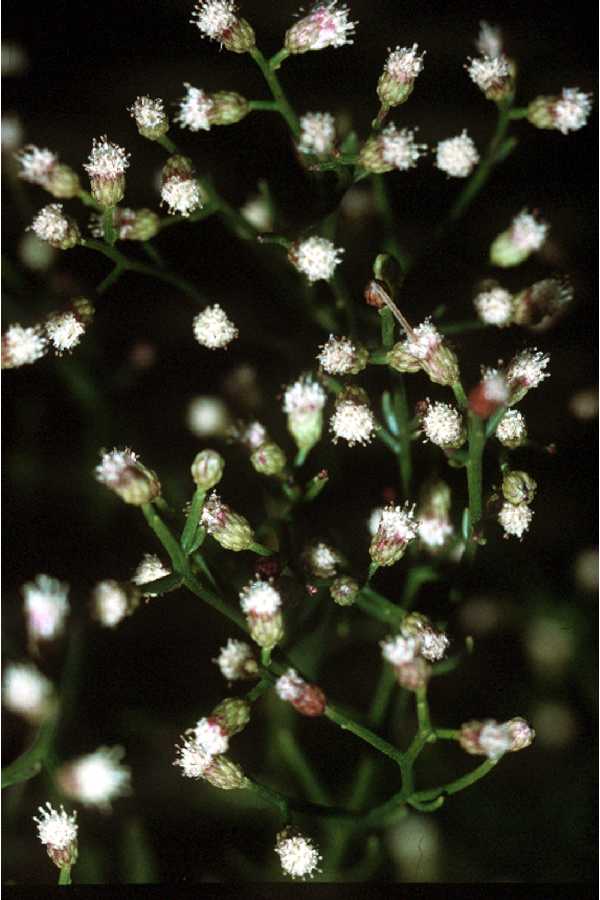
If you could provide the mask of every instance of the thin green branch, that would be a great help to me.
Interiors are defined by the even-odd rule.
[[[260,69],[278,106],[279,111],[287,123],[295,139],[299,138],[300,134],[300,127],[298,119],[287,98],[275,73],[274,69],[265,58],[258,48],[256,47],[248,51]],[[277,64],[282,60],[280,59]]]

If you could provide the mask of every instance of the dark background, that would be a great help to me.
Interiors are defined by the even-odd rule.
[[[470,317],[473,286],[489,273],[486,248],[522,207],[538,208],[553,227],[545,255],[501,276],[514,290],[557,271],[571,275],[576,301],[558,327],[533,339],[515,329],[468,334],[455,341],[466,385],[474,384],[480,368],[533,343],[551,353],[551,378],[522,402],[532,438],[558,446],[555,456],[522,450],[514,458],[539,481],[533,526],[523,542],[504,542],[494,524],[474,575],[450,570],[444,583],[424,589],[419,608],[446,621],[456,644],[474,633],[476,651],[456,672],[431,684],[433,721],[452,727],[470,717],[534,717],[541,703],[559,703],[571,717],[561,744],[540,738],[528,752],[506,758],[493,775],[430,816],[416,815],[398,845],[417,839],[417,869],[386,853],[375,878],[462,881],[583,881],[595,870],[595,598],[573,576],[577,553],[596,544],[596,422],[576,420],[568,408],[573,393],[596,382],[595,145],[596,113],[586,128],[566,137],[515,123],[520,146],[499,170],[451,239],[412,272],[404,287],[403,311],[416,323],[443,302],[452,321]],[[19,586],[40,571],[70,582],[74,621],[85,620],[89,590],[99,578],[128,578],[144,552],[158,550],[141,517],[91,478],[99,447],[129,444],[160,474],[166,497],[178,508],[190,497],[189,464],[200,445],[185,426],[185,408],[193,395],[221,393],[223,376],[241,361],[257,366],[263,401],[256,413],[291,453],[276,395],[311,363],[325,335],[304,319],[298,285],[274,248],[243,245],[215,219],[166,231],[155,242],[169,263],[230,311],[243,336],[226,354],[202,352],[191,336],[192,301],[153,281],[129,274],[99,300],[93,328],[71,358],[47,359],[4,375],[4,651],[10,660],[26,655]],[[151,603],[112,632],[88,626],[78,700],[58,747],[65,759],[105,744],[123,743],[133,770],[134,797],[118,801],[112,817],[80,812],[81,856],[76,881],[270,878],[275,817],[206,787],[185,782],[171,765],[177,735],[224,696],[225,685],[210,660],[232,631],[191,595],[179,591]],[[233,89],[255,99],[268,94],[251,59],[220,51],[188,23],[190,3],[56,2],[31,9],[13,4],[4,10],[4,39],[20,42],[31,60],[26,75],[4,79],[4,109],[19,112],[27,140],[52,148],[77,170],[88,155],[92,137],[105,133],[132,152],[126,203],[159,208],[154,179],[165,153],[139,137],[126,109],[140,93],[162,97],[168,105],[182,96],[184,80],[208,90]],[[359,21],[354,46],[308,54],[286,61],[280,75],[296,110],[331,109],[364,136],[376,109],[375,87],[388,46],[418,44],[428,52],[413,95],[393,118],[398,124],[419,125],[419,139],[431,144],[466,127],[480,149],[493,131],[494,111],[462,70],[482,18],[502,26],[509,55],[519,61],[519,102],[569,86],[595,90],[593,22],[565,6],[542,3],[356,2],[351,15]],[[262,177],[268,179],[280,210],[281,230],[291,237],[324,216],[336,200],[296,165],[283,120],[268,113],[251,115],[239,125],[194,135],[174,127],[171,134],[234,205],[242,205]],[[31,323],[73,295],[89,295],[108,271],[106,262],[81,248],[59,255],[47,279],[23,269],[16,250],[24,229],[48,196],[34,186],[16,187],[6,163],[3,218],[6,290],[3,323]],[[393,461],[382,446],[332,449],[326,440],[311,457],[307,475],[326,465],[333,478],[302,532],[332,539],[364,570],[368,560],[364,518],[396,478]],[[314,672],[331,696],[366,709],[377,672],[379,630],[356,638],[316,632],[313,660],[328,646]],[[412,249],[421,247],[460,189],[423,160],[413,173],[390,175],[400,238]],[[54,877],[36,840],[31,816],[49,789],[38,778],[6,794],[4,879],[35,883]],[[360,748],[325,721],[299,723],[302,743],[331,787],[350,782]],[[357,222],[343,216],[337,243],[347,248],[342,269],[357,306],[382,239],[377,221],[368,215]],[[236,739],[236,758],[255,774],[275,773],[278,787],[297,790],[278,763],[267,724],[273,712],[264,701],[251,727]],[[570,659],[561,667],[533,667],[524,636],[539,617],[552,618],[571,640]],[[260,519],[263,484],[250,476],[242,453],[229,449],[222,495],[254,522]],[[296,10],[295,3],[244,3],[242,13],[254,25],[262,52],[275,53]],[[423,786],[450,779],[473,762],[454,746],[434,747],[418,770]],[[464,504],[464,473],[444,469],[438,450],[416,444],[417,485],[435,466],[455,489],[455,517]],[[213,550],[214,563],[232,591],[249,578],[252,566]],[[4,763],[12,760],[30,740],[22,723],[5,713]],[[405,745],[414,727],[411,714],[394,712],[388,721],[387,736]],[[410,402],[445,394],[418,375],[408,378]],[[400,565],[381,576],[381,590],[397,597],[404,573]],[[58,678],[65,647],[43,655],[42,669]],[[364,310],[365,340],[377,343],[376,317]],[[373,803],[386,796],[393,773],[384,768]],[[154,362],[142,368],[137,362],[140,345],[153,348]],[[377,371],[363,381],[373,396],[385,385]],[[73,201],[65,204],[84,228],[88,214]],[[339,621],[360,626],[361,617],[336,611]],[[496,477],[491,461],[486,486]]]

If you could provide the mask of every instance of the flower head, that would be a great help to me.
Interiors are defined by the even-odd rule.
[[[357,374],[367,366],[368,352],[365,348],[346,337],[337,337],[330,335],[327,342],[321,346],[317,359],[321,366],[328,374],[337,375]]]
[[[186,128],[194,132],[201,130],[210,130],[210,113],[214,105],[210,96],[201,89],[194,87],[188,83],[183,83],[186,90],[186,94],[179,102],[179,111],[175,118],[182,128]]]
[[[410,330],[405,340],[397,343],[389,353],[389,365],[401,372],[415,372],[422,369],[434,383],[450,385],[459,380],[458,360],[455,353],[447,344],[442,335],[428,317],[421,325]]]
[[[234,551],[240,551],[248,549],[254,540],[254,533],[247,520],[242,516],[234,512],[230,507],[223,503],[216,492],[212,491],[204,503],[201,518],[201,523],[220,545],[226,549]]]
[[[229,409],[219,397],[205,396],[198,396],[191,400],[187,409],[186,419],[189,429],[199,438],[224,435],[231,423]]]
[[[376,423],[374,415],[362,396],[363,392],[356,394],[348,389],[338,396],[335,406],[335,410],[330,421],[330,428],[333,434],[333,442],[336,443],[341,438],[347,441],[350,447],[358,443],[364,445],[370,443],[375,433]]]
[[[379,643],[382,651],[382,657],[393,666],[400,666],[413,660],[418,653],[419,649],[419,643],[417,639],[411,636],[396,635],[390,636]]]
[[[83,165],[91,180],[91,189],[95,200],[104,208],[114,206],[121,200],[124,194],[125,180],[125,172],[129,165],[130,154],[123,148],[112,142],[105,135],[98,139],[93,139],[93,145],[87,163]]]
[[[16,324],[9,327],[2,337],[1,344],[1,362],[2,368],[16,368],[27,364],[31,364],[44,356],[47,351],[47,340],[40,326],[26,327]]]
[[[194,737],[196,742],[208,755],[212,756],[226,752],[229,746],[229,739],[219,722],[210,717],[204,717],[198,721],[194,729]]]
[[[592,106],[592,95],[584,93],[575,88],[564,88],[560,96],[555,103],[553,111],[555,126],[562,134],[581,129],[586,123]]]
[[[218,665],[222,675],[229,681],[233,681],[255,677],[258,672],[258,667],[251,645],[231,637],[225,646],[220,649],[219,656],[213,661]]]
[[[380,138],[381,142],[380,147],[381,156],[385,164],[400,171],[406,171],[415,166],[419,158],[424,155],[428,145],[416,143],[415,138],[416,130],[404,128],[399,129],[393,124],[389,124],[382,132]]]
[[[102,455],[101,461],[95,470],[95,476],[97,480],[115,492],[126,502],[135,505],[142,505],[151,501],[160,495],[161,487],[156,475],[140,463],[138,455],[128,448],[121,450],[115,449],[109,452],[101,451]]]
[[[534,252],[541,248],[547,236],[549,226],[524,208],[513,220],[509,228],[496,237],[490,248],[490,259],[493,264],[506,268],[520,264]]]
[[[311,283],[320,280],[329,280],[333,277],[336,267],[340,262],[344,252],[344,248],[336,248],[332,242],[322,237],[313,236],[291,246],[288,256],[293,265],[308,278]]]
[[[520,401],[530,389],[537,387],[545,379],[551,375],[545,371],[550,361],[550,356],[534,348],[528,348],[517,354],[511,361],[505,373],[505,377],[508,384],[510,393],[509,400],[510,405]]]
[[[280,858],[282,870],[293,878],[313,877],[315,873],[320,871],[318,867],[322,857],[312,840],[289,828],[277,834],[277,842],[275,846],[275,851]]]
[[[414,513],[414,506],[407,504],[403,507],[397,506],[392,503],[386,506],[382,511],[378,528],[372,539],[369,550],[372,560],[379,565],[391,565],[398,561],[403,555],[409,542],[417,536],[418,526]]]
[[[28,663],[9,663],[4,669],[2,681],[2,701],[5,707],[33,724],[38,724],[47,716],[52,707],[54,692],[53,684],[32,664]]]
[[[33,820],[36,824],[40,841],[46,846],[48,854],[57,866],[61,867],[72,864],[77,856],[77,837],[78,827],[76,823],[77,813],[67,814],[63,806],[57,812],[48,801],[45,807],[38,807],[39,817],[34,816]]]
[[[255,38],[253,30],[247,21],[238,17],[237,12],[237,4],[232,0],[199,0],[192,14],[191,23],[196,25],[205,37],[217,41],[228,50],[239,53],[247,52],[255,46]]]
[[[130,114],[135,120],[139,133],[148,139],[156,140],[166,133],[169,127],[169,123],[168,118],[165,112],[162,99],[153,99],[146,95],[137,97],[133,105],[129,109]]]
[[[171,574],[171,570],[163,564],[159,557],[155,554],[145,553],[132,576],[131,581],[138,586],[142,586],[153,581],[163,578]],[[157,595],[156,594],[145,592],[146,596],[152,597]]]
[[[218,303],[205,308],[202,312],[196,315],[193,321],[194,336],[201,345],[210,349],[225,349],[231,341],[238,337],[239,332]]]
[[[318,542],[309,546],[305,551],[303,555],[304,560],[309,570],[315,577],[326,579],[335,577],[337,567],[340,561],[339,555],[334,549],[324,542]]]
[[[474,305],[482,322],[489,325],[494,325],[501,328],[510,325],[513,313],[513,298],[512,293],[497,285],[478,293],[474,300]]]
[[[522,539],[523,534],[528,530],[534,514],[527,503],[514,504],[507,501],[503,505],[498,515],[498,521],[503,528],[505,537],[513,536]]]
[[[197,741],[194,737],[183,737],[183,744],[177,747],[178,757],[173,764],[179,766],[182,770],[183,777],[194,778],[202,777],[211,763],[212,757]]]
[[[377,85],[377,93],[384,109],[397,106],[406,101],[412,91],[415,80],[422,70],[424,54],[418,54],[418,44],[413,44],[412,48],[406,47],[398,47],[390,51]]]
[[[272,616],[281,608],[281,595],[269,582],[261,579],[256,579],[243,588],[240,594],[240,603],[242,610],[246,615],[259,616]]]
[[[305,375],[288,387],[284,393],[283,402],[283,410],[286,414],[312,412],[322,410],[326,401],[326,393],[320,384],[313,379],[311,375]]]
[[[502,445],[511,448],[517,447],[524,443],[527,437],[527,429],[525,419],[523,415],[520,411],[514,409],[510,409],[503,416],[496,429],[495,435]]]
[[[50,342],[54,347],[57,355],[62,355],[65,351],[69,352],[80,343],[81,338],[85,331],[85,324],[72,312],[69,311],[61,313],[56,313],[49,317],[46,323],[46,332]]]
[[[119,624],[124,618],[132,614],[139,604],[139,591],[131,584],[118,582],[112,579],[107,579],[96,584],[92,592],[91,603],[93,616],[102,626],[112,628]]]
[[[30,228],[40,239],[45,241],[55,248],[64,250],[69,249],[76,245],[80,239],[80,234],[77,224],[62,212],[63,204],[49,204],[40,210],[34,219]]]
[[[51,173],[58,163],[58,156],[47,148],[41,149],[34,145],[30,144],[20,150],[15,156],[20,167],[19,176],[22,179],[30,183],[45,187],[49,184]]]
[[[428,515],[426,516],[419,516],[418,523],[418,536],[420,540],[425,546],[431,550],[435,550],[443,547],[449,537],[453,534],[454,530],[452,525],[447,519],[436,516]]]
[[[68,599],[69,585],[44,574],[36,576],[34,582],[29,582],[23,585],[22,590],[24,598],[24,608],[29,639],[35,646],[39,640],[54,640],[64,632],[66,618],[70,609]]]
[[[506,96],[511,87],[511,69],[508,58],[501,54],[496,56],[484,56],[470,60],[466,68],[471,79],[485,95],[487,99],[497,101]]]
[[[437,145],[435,166],[450,176],[463,178],[468,176],[479,161],[479,154],[472,139],[464,129],[460,135],[443,140]]]
[[[203,200],[199,185],[193,177],[180,177],[174,175],[163,182],[161,189],[161,199],[167,206],[171,214],[178,214],[186,217],[203,205]]]
[[[466,430],[461,413],[454,407],[449,404],[438,402],[428,403],[427,410],[422,419],[422,426],[427,439],[444,449],[458,449],[466,439]]]
[[[309,14],[301,19],[286,32],[285,39],[285,47],[290,53],[295,54],[332,47],[340,47],[344,45],[353,43],[353,37],[356,23],[349,20],[349,11],[347,7],[338,5],[338,0],[325,0],[321,2],[317,1],[313,6]]]
[[[300,118],[300,139],[297,147],[301,153],[310,154],[317,156],[326,156],[334,150],[336,137],[334,116],[328,112],[308,112]]]
[[[80,757],[61,767],[57,776],[61,789],[70,797],[86,806],[96,807],[104,811],[110,811],[112,801],[131,792],[131,770],[120,763],[125,753],[124,747],[116,746],[111,748],[102,746],[94,752]]]
[[[299,676],[295,670],[290,668],[286,673],[278,678],[275,685],[276,692],[281,699],[290,702],[299,698],[307,683]]]

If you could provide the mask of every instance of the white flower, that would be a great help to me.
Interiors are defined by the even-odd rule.
[[[269,204],[263,196],[258,195],[251,196],[240,210],[241,215],[259,232],[269,232],[273,230],[274,224]]]
[[[383,511],[383,507],[378,507],[373,509],[369,516],[367,524],[368,530],[371,536],[373,536],[377,533],[381,520]]]
[[[388,57],[384,66],[385,73],[400,84],[405,84],[413,81],[419,75],[423,68],[423,62],[424,54],[418,54],[418,44],[415,43],[411,48],[405,47],[397,47],[389,53]]]
[[[197,744],[211,757],[215,755],[224,753],[227,751],[229,744],[228,736],[222,729],[218,722],[205,717],[198,721],[194,729],[194,737]]]
[[[98,481],[108,487],[118,486],[126,472],[137,465],[139,457],[135,452],[128,448],[121,450],[115,448],[111,451],[102,453],[101,462],[95,467],[95,476]]]
[[[325,2],[316,2],[309,14],[300,20],[287,31],[285,38],[285,46],[292,53],[299,53],[331,47],[340,47],[344,45],[353,43],[352,39],[356,23],[349,20],[349,9],[344,6],[338,7],[337,0],[325,0]]]
[[[282,870],[293,878],[313,877],[314,873],[320,871],[318,865],[322,858],[316,847],[310,839],[298,833],[292,832],[289,828],[278,834],[275,849],[280,858]]]
[[[367,404],[351,399],[347,399],[336,403],[335,410],[330,422],[330,427],[333,434],[333,442],[337,443],[340,437],[346,440],[351,447],[358,443],[362,445],[369,444],[375,434],[376,422],[374,416]]]
[[[508,60],[504,55],[497,56],[485,56],[471,60],[467,70],[470,77],[477,86],[485,93],[492,89],[500,87],[509,76]]]
[[[545,371],[550,361],[549,355],[537,350],[537,348],[523,350],[513,358],[506,372],[506,378],[511,383],[517,383],[528,388],[536,387],[546,378],[550,377],[550,373]]]
[[[442,547],[446,541],[453,533],[453,525],[445,519],[437,517],[420,517],[418,521],[418,534],[420,541],[429,548],[434,549]]]
[[[58,163],[58,158],[56,154],[46,148],[41,149],[32,144],[25,147],[18,152],[15,157],[20,166],[19,177],[30,183],[45,187],[49,184],[50,175]]]
[[[68,848],[76,841],[78,829],[76,822],[77,812],[68,815],[61,804],[60,813],[54,809],[50,803],[46,803],[46,808],[39,807],[40,816],[32,818],[37,825],[39,840],[48,847],[60,850]]]
[[[226,348],[232,340],[238,337],[239,332],[218,303],[207,307],[193,319],[194,336],[200,344],[210,349]]]
[[[14,151],[22,144],[24,133],[22,122],[17,114],[13,112],[6,112],[1,115],[0,136],[2,150],[7,153]]]
[[[320,347],[320,352],[317,356],[317,360],[325,371],[330,374],[335,375],[354,374],[357,364],[360,361],[357,359],[359,351],[356,345],[347,337],[342,337],[338,338],[333,335],[329,335],[328,341]]]
[[[509,392],[508,385],[505,373],[497,369],[486,367],[482,367],[482,382],[484,397],[486,401],[500,405],[506,403],[509,398]]]
[[[563,88],[561,95],[555,103],[553,109],[553,116],[556,128],[564,134],[582,128],[586,123],[592,107],[592,95],[584,93],[575,88]]]
[[[418,525],[414,515],[414,504],[411,508],[407,503],[404,508],[396,505],[392,503],[383,508],[376,536],[383,540],[395,543],[407,543],[416,537],[418,530]]]
[[[2,683],[2,702],[6,708],[34,724],[41,722],[51,709],[54,690],[52,683],[31,663],[10,663],[4,668]]]
[[[153,99],[148,96],[138,96],[134,103],[129,109],[130,114],[135,120],[138,127],[145,129],[151,129],[159,127],[165,122],[166,116],[162,99]]]
[[[511,749],[513,743],[508,723],[499,724],[495,722],[491,721],[484,724],[479,735],[479,745],[486,756],[490,759],[497,759]]]
[[[284,394],[283,401],[283,412],[288,414],[314,412],[322,410],[325,404],[327,396],[321,385],[317,382],[313,380],[312,376],[308,375],[302,377],[287,388]]]
[[[217,659],[213,660],[219,667],[223,677],[230,681],[242,679],[251,674],[255,674],[257,670],[257,666],[251,646],[244,642],[233,638],[230,638],[225,646],[221,648]]]
[[[466,438],[465,428],[462,415],[458,410],[449,404],[438,402],[428,405],[427,411],[422,421],[423,429],[427,438],[436,445],[447,449],[455,449],[461,446]]]
[[[37,326],[27,328],[16,324],[9,327],[2,337],[1,345],[2,361],[2,368],[14,368],[33,363],[46,354],[47,350],[47,341],[41,328]]]
[[[278,695],[282,700],[290,702],[299,698],[306,686],[306,682],[300,677],[294,669],[289,668],[284,675],[280,676],[275,683],[275,688]]]
[[[168,207],[170,214],[177,214],[187,217],[195,210],[203,206],[203,196],[196,180],[192,177],[174,175],[163,181],[161,188],[161,199]]]
[[[62,355],[63,352],[70,351],[79,344],[82,336],[85,332],[85,326],[77,316],[72,312],[65,312],[63,313],[56,313],[49,318],[46,324],[46,332],[49,339],[56,351],[57,355]]]
[[[316,577],[323,578],[332,578],[336,573],[336,568],[340,561],[338,555],[335,550],[323,542],[318,542],[308,548],[305,552],[304,557],[311,571]]]
[[[291,248],[289,255],[291,261],[299,271],[306,275],[311,283],[320,280],[330,280],[333,276],[337,266],[340,262],[344,252],[344,248],[336,248],[332,242],[322,237],[314,236],[302,241]]]
[[[188,83],[183,83],[186,90],[186,94],[179,102],[179,111],[174,120],[179,123],[182,128],[186,128],[193,132],[201,130],[210,130],[210,114],[213,108],[214,103],[208,94]]]
[[[186,417],[187,426],[193,434],[200,438],[225,434],[230,424],[230,415],[226,405],[219,397],[205,396],[197,396],[192,399],[188,405]]]
[[[482,322],[499,327],[507,327],[511,322],[513,311],[513,297],[510,292],[499,286],[495,286],[488,290],[480,292],[474,299],[474,305]]]
[[[31,230],[42,240],[47,241],[54,245],[58,244],[66,239],[68,235],[70,224],[68,220],[62,211],[63,204],[54,203],[43,207],[34,219],[31,226]]]
[[[191,778],[197,778],[201,777],[210,765],[212,761],[212,755],[206,752],[202,746],[196,741],[195,737],[184,737],[182,745],[177,747],[178,757],[173,764],[180,767],[183,771],[183,776]]]
[[[381,143],[381,153],[384,161],[390,165],[401,171],[405,171],[415,166],[417,161],[427,151],[427,145],[415,143],[415,130],[404,128],[398,130],[394,124],[389,124],[381,133],[380,139]]]
[[[97,583],[92,592],[92,610],[94,616],[102,626],[113,628],[132,612],[130,598],[123,585],[114,580],[105,580]]]
[[[503,505],[498,515],[498,520],[505,532],[505,537],[514,536],[521,539],[523,535],[529,528],[533,516],[533,512],[527,504],[523,503],[515,505],[507,501]]]
[[[525,419],[522,413],[518,410],[510,409],[504,415],[497,427],[495,434],[498,440],[505,446],[515,446],[524,441],[527,436],[527,431]]]
[[[548,224],[537,219],[536,216],[523,209],[513,220],[510,227],[510,236],[514,245],[521,250],[531,252],[535,251],[541,248],[546,238],[548,230]]]
[[[131,770],[120,763],[126,751],[121,746],[110,747],[101,747],[92,753],[80,757],[61,767],[57,777],[62,790],[70,797],[86,806],[98,808],[105,811],[110,810],[112,801],[131,792]]]
[[[383,658],[393,666],[400,666],[412,661],[419,652],[419,640],[415,637],[406,637],[399,634],[394,636],[389,636],[380,643]]]
[[[122,177],[129,165],[129,158],[131,154],[121,147],[110,141],[105,135],[98,139],[93,139],[93,145],[87,162],[83,167],[91,178],[113,180]]]
[[[260,579],[256,579],[243,588],[239,595],[241,608],[246,615],[261,616],[272,616],[281,608],[281,596],[277,590],[268,582]]]
[[[37,575],[33,582],[29,582],[23,585],[22,590],[24,597],[24,606],[28,632],[30,639],[34,642],[40,639],[47,640],[54,639],[63,634],[66,618],[70,609],[68,599],[69,586],[47,575]]]
[[[301,117],[300,122],[301,133],[298,148],[300,152],[320,156],[330,154],[334,148],[336,138],[334,117],[328,112],[310,112]]]
[[[236,3],[231,0],[200,0],[193,12],[190,22],[196,25],[205,37],[214,40],[221,41],[224,33],[231,29],[238,21]]]
[[[492,58],[502,56],[502,37],[501,30],[496,26],[492,26],[485,21],[481,21],[479,35],[476,44],[477,49],[482,56],[486,56]]]
[[[460,135],[443,140],[437,145],[436,154],[436,166],[450,176],[464,178],[470,174],[480,158],[474,143],[464,129]]]
[[[448,637],[442,632],[437,632],[430,628],[425,628],[420,632],[419,637],[420,642],[419,651],[420,655],[429,662],[433,662],[442,659],[450,643]]]
[[[440,346],[443,341],[443,337],[433,324],[429,318],[421,324],[413,329],[413,335],[408,337],[405,344],[405,349],[407,353],[419,360],[425,360]]]
[[[137,567],[131,579],[134,584],[139,585],[143,585],[164,577],[171,574],[171,570],[163,564],[159,557],[154,554],[146,553]],[[146,592],[149,597],[158,595]]]

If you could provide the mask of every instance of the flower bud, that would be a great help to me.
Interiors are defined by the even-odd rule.
[[[218,495],[213,491],[205,502],[201,518],[201,523],[220,545],[226,549],[237,552],[248,549],[254,540],[254,532],[247,520],[242,516],[232,511],[227,505],[222,503]]]
[[[449,514],[451,506],[451,495],[450,486],[441,480],[436,480],[426,485],[421,499],[420,510],[421,514],[433,516],[440,518],[446,518]]]
[[[512,743],[511,742],[510,752],[517,752],[530,746],[535,738],[535,731],[529,725],[525,719],[521,717],[515,717],[506,723],[509,731]]]
[[[169,131],[169,121],[164,109],[162,99],[152,99],[148,96],[141,96],[136,98],[135,102],[132,107],[128,110],[135,120],[138,131],[140,135],[150,140],[157,140]]]
[[[213,786],[220,789],[225,790],[241,789],[246,787],[247,781],[245,776],[240,766],[235,763],[228,757],[222,754],[212,756],[210,762],[201,776]]]
[[[265,616],[249,614],[247,619],[250,635],[257,645],[264,649],[269,650],[273,649],[284,638],[284,628],[282,616],[280,612],[276,612],[271,615]]]
[[[287,460],[284,451],[276,443],[268,441],[255,450],[251,455],[250,460],[253,467],[259,474],[269,476],[280,475],[285,468]]]
[[[326,698],[322,690],[316,685],[307,683],[298,675],[294,669],[288,669],[286,673],[278,679],[275,686],[278,696],[282,699],[291,703],[300,714],[312,717],[322,715],[326,706]]]
[[[518,325],[531,326],[537,326],[548,323],[571,302],[573,295],[572,287],[566,279],[551,278],[545,279],[518,293],[514,299],[513,321]]]
[[[323,158],[332,154],[335,148],[336,137],[335,120],[332,114],[328,112],[308,112],[300,118],[300,137],[297,145],[299,153]]]
[[[446,634],[435,629],[427,617],[417,612],[413,612],[406,616],[402,623],[401,631],[404,636],[416,638],[418,645],[418,654],[430,662],[434,662],[443,658],[450,643]]]
[[[160,496],[161,486],[156,474],[141,464],[136,454],[127,447],[122,451],[115,449],[110,452],[102,451],[101,463],[96,467],[95,474],[97,480],[104,484],[116,493],[127,503],[135,505],[143,505],[150,502]]]
[[[299,450],[309,451],[321,438],[323,423],[323,410],[326,400],[325,390],[309,375],[305,375],[285,390],[283,401],[283,410],[287,415],[288,430],[294,439]]]
[[[257,578],[244,587],[240,593],[240,605],[246,617],[251,636],[257,644],[265,649],[271,649],[282,640],[284,634],[281,610],[281,596],[269,581]]]
[[[498,518],[499,524],[504,528],[504,537],[514,536],[521,540],[524,533],[528,530],[533,517],[533,513],[528,504],[524,503],[514,504],[506,500],[498,514]]]
[[[388,358],[389,364],[398,371],[407,372],[423,370],[434,383],[446,385],[451,385],[459,381],[460,377],[457,357],[433,324],[430,319],[426,319],[422,324],[411,330],[404,341],[394,346],[390,352]]]
[[[228,125],[237,123],[241,120],[249,113],[250,109],[248,100],[236,92],[228,91],[221,91],[212,95],[212,106],[209,117],[211,125]]]
[[[406,101],[412,92],[415,80],[422,70],[424,54],[417,54],[418,45],[414,44],[411,48],[397,48],[390,52],[377,85],[377,94],[384,109],[400,105]]]
[[[395,676],[398,684],[405,689],[415,692],[426,685],[431,675],[431,667],[422,656],[416,656],[414,659],[401,665],[394,667]]]
[[[38,238],[47,242],[53,247],[63,250],[70,249],[79,243],[81,237],[77,223],[62,212],[62,204],[49,204],[36,215],[30,228]]]
[[[414,514],[414,504],[411,508],[407,503],[404,508],[390,504],[383,509],[377,530],[371,541],[369,552],[372,560],[381,566],[393,565],[404,555],[408,543],[417,536],[417,524]]]
[[[458,742],[466,752],[475,755],[485,755],[489,758],[495,760],[499,758],[506,752],[515,752],[525,748],[530,745],[535,737],[535,733],[524,719],[517,717],[505,723],[500,724],[493,720],[479,721],[475,720],[462,724]]]
[[[415,373],[421,369],[421,364],[419,360],[414,357],[407,347],[407,341],[402,341],[396,343],[388,353],[388,364],[395,370],[401,373]]]
[[[546,238],[549,226],[544,222],[537,219],[535,215],[530,213],[525,209],[514,218],[509,228],[496,237],[490,248],[490,260],[492,264],[505,268],[518,265],[528,258],[531,254],[541,248]]]
[[[513,308],[514,300],[512,294],[493,281],[485,284],[473,301],[479,318],[484,324],[504,328],[511,324],[513,320]]]
[[[298,21],[286,32],[284,44],[286,50],[292,54],[299,54],[332,46],[337,47],[353,43],[352,37],[354,33],[356,23],[348,20],[349,10],[344,6],[338,7],[337,0],[317,0],[309,14]]]
[[[231,0],[198,0],[190,22],[196,25],[205,37],[217,41],[229,51],[237,53],[243,53],[252,50],[255,46],[255,35],[253,29],[247,21],[238,17],[236,4]]]
[[[354,603],[358,595],[360,588],[359,582],[349,576],[340,576],[334,580],[329,589],[331,596],[335,603],[341,606],[348,606]]]
[[[514,470],[506,473],[503,478],[502,485],[502,492],[505,499],[511,503],[517,505],[521,503],[529,504],[533,501],[537,487],[536,481],[527,473],[523,471]]]
[[[41,186],[58,199],[65,199],[77,196],[80,190],[80,182],[77,173],[67,165],[60,163],[58,157],[51,151],[47,149],[41,149],[34,145],[28,145],[14,155],[20,167],[19,177],[28,182]]]
[[[113,628],[117,625],[126,617],[132,614],[139,605],[141,593],[136,584],[127,582],[119,582],[112,579],[108,579],[97,583],[92,591],[91,602],[91,611],[93,618],[97,620],[99,624],[105,627]]]
[[[238,698],[226,698],[212,711],[211,718],[217,720],[221,728],[229,737],[242,731],[251,719],[251,706],[246,700]]]
[[[91,191],[94,198],[101,207],[106,208],[117,205],[124,196],[125,184],[125,171],[129,165],[129,153],[119,146],[109,141],[105,135],[98,140],[94,139],[88,162],[84,167],[90,177],[91,183]]]
[[[192,464],[191,469],[192,477],[196,486],[202,490],[207,491],[219,483],[222,477],[225,465],[223,457],[216,451],[209,449],[205,449],[197,454]]]
[[[555,129],[564,134],[580,129],[586,124],[592,105],[592,95],[583,93],[576,88],[564,88],[560,96],[540,96],[531,101],[528,107],[528,121],[537,128],[544,129]]]

